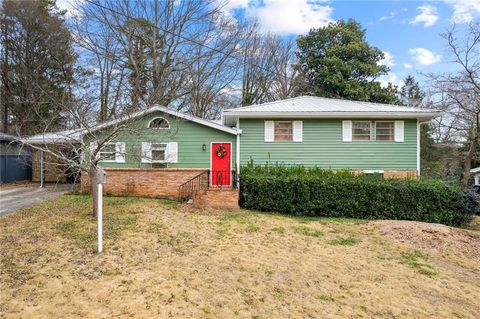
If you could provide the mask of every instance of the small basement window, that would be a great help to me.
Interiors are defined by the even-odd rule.
[[[393,141],[394,139],[394,122],[390,121],[388,122],[376,122],[375,125],[375,130],[376,140],[385,141]]]
[[[109,144],[105,144],[99,152],[98,155],[100,160],[103,161],[115,161],[116,157],[116,144],[114,143],[107,143]]]
[[[371,122],[367,121],[353,121],[352,132],[352,140],[357,141],[367,141],[371,140]]]
[[[365,170],[364,172],[364,176],[371,178],[380,179],[384,179],[384,171],[382,170]]]
[[[163,143],[152,143],[151,146],[151,152],[152,162],[164,162],[166,159],[166,152],[167,144]]]
[[[291,121],[275,121],[274,124],[274,141],[293,141],[293,122]]]
[[[166,119],[161,117],[157,117],[157,118],[152,119],[149,123],[148,127],[154,129],[168,129],[170,128],[170,124],[169,123]]]

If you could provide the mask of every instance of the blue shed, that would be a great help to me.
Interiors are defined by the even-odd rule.
[[[13,181],[31,180],[32,173],[31,164],[31,150],[20,143],[16,142],[17,137],[4,133],[0,133],[0,183],[15,182]]]

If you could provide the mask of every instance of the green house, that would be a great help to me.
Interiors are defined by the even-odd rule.
[[[299,165],[336,170],[350,170],[364,174],[374,173],[382,174],[387,178],[414,178],[420,176],[420,125],[439,115],[438,111],[427,109],[403,107],[392,105],[304,96],[267,103],[225,110],[220,121],[210,121],[158,106],[115,120],[103,123],[88,131],[84,131],[79,139],[84,160],[96,159],[107,172],[105,191],[114,194],[133,194],[147,196],[191,197],[202,189],[206,192],[213,189],[232,189],[237,185],[236,178],[241,172],[241,167],[252,161],[258,165],[270,164]],[[88,185],[88,177],[84,172],[82,182]]]

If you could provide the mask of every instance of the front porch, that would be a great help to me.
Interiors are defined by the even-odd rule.
[[[179,186],[179,198],[183,201],[189,202],[196,207],[202,207],[225,208],[234,209],[239,208],[238,199],[239,199],[239,195],[237,187],[237,180],[236,171],[218,171],[206,170]]]
[[[238,195],[236,174],[235,171],[212,171],[208,169],[174,168],[104,168],[107,174],[104,189],[105,194],[117,196],[128,196],[153,197],[179,199],[185,202],[190,202],[196,207],[238,208]],[[85,193],[90,193],[90,179],[87,172],[82,172],[81,181],[81,191]]]

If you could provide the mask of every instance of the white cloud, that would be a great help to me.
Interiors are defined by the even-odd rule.
[[[397,11],[391,11],[386,15],[382,16],[377,20],[368,22],[368,24],[372,25],[375,24],[392,19],[396,16],[397,16]]]
[[[384,65],[388,67],[396,66],[395,65],[395,63],[394,58],[392,54],[386,51],[383,51],[384,55],[384,58],[377,63],[380,65]]]
[[[67,18],[79,17],[81,14],[80,10],[79,12],[79,7],[83,4],[84,4],[85,0],[57,0],[56,2],[56,6],[61,10],[66,10],[66,14],[65,14]]]
[[[388,20],[394,18],[397,14],[397,12],[396,11],[392,11],[387,15],[381,16],[379,19],[379,21],[383,21]]]
[[[441,55],[435,53],[428,50],[429,49],[421,48],[411,48],[410,50],[409,48],[409,53],[415,61],[419,64],[423,66],[428,66],[437,63],[441,61]]]
[[[412,64],[408,63],[405,63],[403,64],[404,68],[409,69],[411,69],[413,67]]]
[[[255,0],[234,0],[227,5],[225,9],[230,11],[229,16],[233,16],[232,10],[243,10],[246,17],[257,19],[263,31],[270,31],[281,34],[301,34],[306,33],[312,28],[316,28],[324,26],[333,20],[331,17],[333,8],[327,5],[321,5],[326,1],[296,0],[265,0],[261,1]]]
[[[420,11],[420,12],[415,18],[410,21],[410,24],[414,24],[423,23],[425,28],[426,27],[433,26],[437,21],[439,17],[438,14],[437,8],[435,6],[427,5],[423,5],[425,6],[420,6],[416,9]]]
[[[389,83],[399,86],[401,83],[401,82],[397,74],[393,72],[390,72],[386,75],[384,75],[378,78],[378,81],[383,88],[387,87]]]
[[[447,3],[453,5],[453,14],[451,20],[455,23],[467,23],[473,21],[475,17],[480,16],[480,0],[443,0]]]

